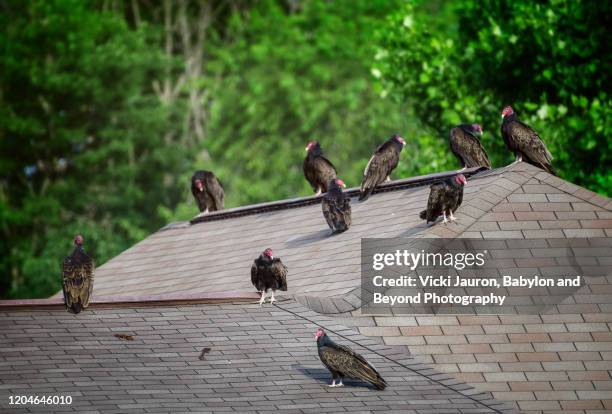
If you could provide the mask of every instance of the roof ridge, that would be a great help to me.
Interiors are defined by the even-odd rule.
[[[243,206],[227,209],[205,214],[200,214],[190,220],[190,224],[221,220],[248,215],[260,214],[265,212],[290,209],[320,203],[323,195],[313,195],[311,196],[299,197],[255,204]],[[384,192],[395,191],[413,187],[424,186],[454,175],[458,173],[457,169],[443,172],[405,178],[381,184],[374,190],[373,194]],[[483,167],[475,167],[460,172],[468,177],[473,176],[482,171],[488,171]],[[351,187],[343,192],[351,197],[357,196],[360,190],[359,187]],[[182,222],[176,223],[182,227]],[[166,230],[167,226],[160,230]]]

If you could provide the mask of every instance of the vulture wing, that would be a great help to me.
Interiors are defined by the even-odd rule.
[[[261,291],[260,284],[260,278],[259,278],[257,262],[255,261],[254,261],[251,268],[251,280],[254,287],[259,291]]]
[[[360,355],[356,353],[349,348],[345,346],[335,344],[332,346],[328,345],[324,345],[319,348],[319,353],[321,360],[330,371],[339,373],[344,376],[358,379],[369,382],[377,388],[381,390],[385,388],[387,384],[377,371]]]
[[[447,189],[447,185],[443,182],[439,182],[431,185],[430,187],[430,191],[427,205],[427,209],[421,212],[420,215],[421,219],[426,219],[427,223],[435,221],[442,213],[444,199],[446,196]]]
[[[457,196],[457,200],[455,205],[452,209],[453,214],[458,208],[459,208],[462,203],[463,197],[463,187],[460,187],[455,189],[455,191],[458,192]]]
[[[95,265],[93,259],[83,251],[75,249],[72,255],[65,258],[63,263],[62,270],[63,276],[62,281],[62,285],[66,307],[70,312],[77,313],[88,307],[93,288]]]
[[[370,159],[364,171],[364,175],[361,186],[361,192],[359,200],[367,200],[377,185],[385,181],[386,178],[398,164],[399,158],[399,153],[390,141],[381,146]]]
[[[337,174],[336,170],[334,166],[328,159],[323,156],[320,156],[314,159],[314,165],[317,176],[317,181],[321,184],[322,188],[322,192],[328,192],[328,184],[330,180],[336,178]]]
[[[327,187],[330,180],[336,178],[337,174],[336,169],[332,163],[327,158],[322,155],[318,155],[313,157],[308,157],[305,159],[303,167],[305,176],[315,192],[320,187],[322,192],[327,192],[328,188]]]
[[[343,204],[341,208],[342,214],[342,218],[345,225],[345,229],[347,229],[351,226],[352,222],[352,212],[350,202],[350,198],[348,197],[344,197],[343,202]]]
[[[350,198],[343,196],[339,200],[335,197],[325,197],[322,201],[322,206],[323,214],[329,227],[335,232],[342,232],[348,230],[348,229],[352,223],[351,214]]]
[[[224,209],[224,189],[219,179],[212,173],[207,175],[205,183],[205,188],[209,195],[213,205],[208,209],[211,211],[216,211]]]
[[[287,274],[287,267],[283,264],[281,260],[277,258],[275,258],[272,263],[270,269],[278,286],[278,290],[287,291],[287,282],[286,278]]]
[[[483,147],[479,139],[470,133],[457,126],[450,131],[450,146],[451,150],[460,161],[464,167],[468,168],[484,166],[483,167],[491,168],[491,164],[486,152]]]
[[[545,144],[536,132],[532,128],[517,120],[512,120],[504,129],[505,141],[510,144],[510,148],[523,154],[527,162],[540,168],[554,175],[555,173],[551,165],[552,159],[552,155],[547,148]]]
[[[334,201],[326,197],[322,201],[322,208],[323,214],[328,225],[334,232],[335,230],[335,217],[336,211],[333,205]]]

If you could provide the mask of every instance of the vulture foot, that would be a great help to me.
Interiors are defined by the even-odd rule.
[[[259,302],[259,305],[262,306],[265,302],[266,296],[266,292],[264,291],[263,290],[261,298]]]
[[[451,211],[450,216],[449,218],[451,222],[453,222],[457,220],[457,219],[453,214]]]

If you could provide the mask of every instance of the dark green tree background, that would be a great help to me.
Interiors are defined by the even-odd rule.
[[[447,147],[448,128],[460,122],[479,122],[485,127],[484,143],[497,167],[512,161],[499,135],[501,106],[512,104],[522,119],[536,127],[555,156],[554,164],[563,178],[604,194],[612,194],[610,115],[609,2],[581,1],[432,1],[371,0],[161,1],[0,0],[0,286],[3,297],[45,297],[60,289],[60,261],[70,250],[74,233],[84,233],[87,247],[101,264],[169,221],[191,218],[197,212],[187,183],[194,168],[213,169],[225,183],[228,207],[311,193],[300,169],[308,140],[319,140],[348,185],[357,185],[372,150],[392,133],[401,133],[409,140],[395,177],[458,168]]]

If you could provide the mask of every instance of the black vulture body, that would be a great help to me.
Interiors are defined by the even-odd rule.
[[[62,269],[62,286],[66,308],[69,312],[77,314],[88,307],[93,288],[95,266],[92,257],[80,246],[75,246],[72,254],[64,259]]]
[[[224,208],[224,189],[221,183],[216,176],[211,171],[199,170],[194,173],[191,179],[191,190],[198,206],[200,212],[211,212],[221,210]],[[200,187],[197,183],[201,183]]]
[[[463,124],[451,129],[449,139],[450,149],[460,162],[464,168],[485,167],[491,169],[491,163],[489,158],[473,128],[473,126],[468,124]]]
[[[509,109],[509,114],[503,115],[503,121],[501,127],[501,133],[507,148],[514,153],[518,160],[527,162],[556,176],[556,174],[552,166],[552,155],[547,148],[544,142],[532,128],[520,121],[511,108],[505,108],[504,113]]]
[[[272,291],[271,303],[275,301],[274,296],[274,292],[278,290],[287,291],[287,268],[279,258],[274,258],[270,255],[266,255],[266,251],[256,259],[254,261],[251,268],[251,279],[253,286],[263,294],[259,304],[264,304],[267,292]]]
[[[398,165],[400,154],[405,144],[405,142],[402,137],[395,135],[378,147],[370,159],[364,171],[364,175],[361,184],[359,200],[363,201],[367,200],[377,186],[390,178],[390,174]]]
[[[440,182],[435,183],[430,186],[430,192],[428,200],[427,209],[420,212],[420,218],[425,219],[427,223],[435,221],[439,216],[443,215],[446,223],[446,217],[450,216],[451,221],[455,220],[453,214],[461,204],[463,199],[463,189],[464,185],[457,180],[457,176],[452,176]]]
[[[329,188],[322,200],[322,211],[328,225],[333,233],[340,233],[348,230],[352,223],[351,212],[350,197],[343,193],[341,186],[338,183],[336,178],[329,181]]]
[[[361,356],[346,346],[336,344],[333,340],[330,339],[324,331],[320,330],[317,333],[317,342],[318,354],[322,362],[332,374],[332,382],[331,386],[343,386],[342,381],[344,377],[354,378],[371,383],[377,390],[384,390],[387,384],[378,371]],[[335,383],[339,380],[339,384]]]
[[[328,191],[328,184],[331,180],[336,178],[337,173],[334,166],[324,155],[321,147],[319,143],[315,141],[309,143],[307,149],[308,153],[303,163],[303,169],[305,177],[312,187],[316,194],[324,193]]]

